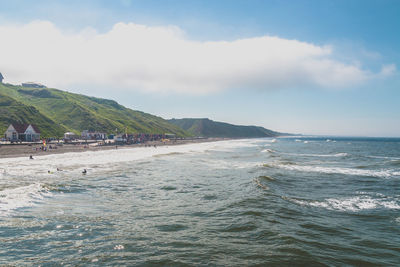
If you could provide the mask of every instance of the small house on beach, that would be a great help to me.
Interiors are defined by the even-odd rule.
[[[103,140],[107,139],[107,135],[106,133],[98,132],[94,132],[87,130],[83,130],[81,134],[82,139],[87,140]]]
[[[39,141],[40,139],[40,131],[35,125],[31,124],[21,124],[13,123],[8,127],[5,133],[5,136],[6,140],[11,141],[23,141],[30,142]]]
[[[64,140],[68,141],[72,140],[79,139],[79,136],[73,132],[68,132],[64,133]]]

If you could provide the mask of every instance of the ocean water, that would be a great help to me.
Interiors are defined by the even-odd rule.
[[[400,139],[356,138],[320,138],[294,137],[290,138],[238,140],[164,147],[153,147],[40,156],[31,161],[26,158],[0,159],[0,265],[23,266],[252,266],[286,266],[290,265],[321,266],[398,266],[400,262]],[[85,176],[81,173],[83,169],[89,170]]]

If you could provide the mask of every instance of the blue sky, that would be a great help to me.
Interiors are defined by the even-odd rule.
[[[98,69],[102,77],[96,77],[96,71],[85,73],[85,69],[72,71],[78,63],[62,56],[56,60],[64,65],[60,66],[50,60],[61,54],[63,50],[50,51],[48,60],[45,50],[30,48],[29,52],[44,58],[42,68],[41,60],[25,55],[15,61],[32,60],[35,64],[18,65],[11,60],[20,56],[18,49],[24,49],[23,44],[0,63],[0,70],[9,82],[16,83],[34,79],[65,90],[114,99],[127,106],[167,118],[203,117],[235,123],[261,125],[274,130],[294,133],[371,136],[400,136],[400,78],[398,72],[400,64],[400,18],[400,1],[260,1],[255,0],[239,1],[179,1],[175,0],[153,1],[49,1],[0,1],[0,25],[3,38],[19,40],[23,34],[34,32],[48,43],[63,45],[64,41],[78,50],[63,49],[73,54],[80,53],[78,45],[82,40],[100,47],[99,51],[118,50],[123,42],[127,47],[121,47],[121,53],[132,54],[126,63],[122,54],[101,62],[111,67]],[[112,69],[127,74],[120,77],[118,72],[112,74],[113,79],[103,81],[103,76]],[[18,46],[10,41],[7,45],[0,45],[3,54]],[[64,75],[59,78],[46,67],[53,64]],[[158,55],[147,62],[139,49],[144,49],[143,55]],[[189,55],[197,52],[204,56],[193,57]],[[146,39],[140,46],[134,46],[141,39]],[[84,67],[96,69],[92,65],[83,63]],[[107,42],[97,41],[107,35]],[[245,67],[240,69],[241,61]]]

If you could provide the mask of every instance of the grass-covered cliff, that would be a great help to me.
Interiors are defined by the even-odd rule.
[[[2,136],[8,126],[12,123],[28,123],[38,125],[40,126],[40,130],[48,136],[62,136],[66,129],[62,126],[56,123],[38,111],[35,107],[26,105],[0,93],[0,136]]]
[[[88,130],[99,131],[109,133],[114,133],[117,128],[119,132],[140,133],[155,133],[159,134],[168,133],[173,133],[179,136],[189,136],[189,133],[161,118],[147,113],[130,109],[120,105],[115,101],[71,93],[55,89],[45,88],[28,88],[6,84],[0,84],[0,134],[4,133],[6,129],[11,122],[25,123],[32,123],[37,125],[41,131],[43,137],[61,137],[65,131],[72,131],[79,133],[83,130]]]
[[[268,137],[273,137],[278,136],[283,134],[257,126],[244,126],[236,125],[220,122],[213,121],[209,119],[205,118],[198,119],[194,118],[187,118],[183,119],[172,119],[168,121],[178,126],[196,136],[209,137],[241,138]]]

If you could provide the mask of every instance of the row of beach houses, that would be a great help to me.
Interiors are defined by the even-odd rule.
[[[25,124],[11,123],[7,129],[4,134],[5,141],[18,142],[20,141],[25,142],[36,142],[41,140],[40,131],[36,125],[32,124]],[[72,132],[68,132],[64,134],[64,139],[67,140],[83,139],[84,140],[103,140],[107,139],[107,134],[98,132],[92,132],[85,129],[80,136]]]
[[[128,143],[134,143],[146,141],[150,141],[163,139],[168,138],[173,138],[176,136],[173,134],[145,134],[143,133],[131,134],[107,135],[106,133],[94,131],[84,130],[80,136],[72,132],[68,132],[64,134],[64,141],[83,140],[101,140],[112,139],[117,142]],[[6,141],[15,142],[37,142],[41,140],[40,131],[36,125],[32,124],[25,124],[11,123],[5,132],[4,137]]]

